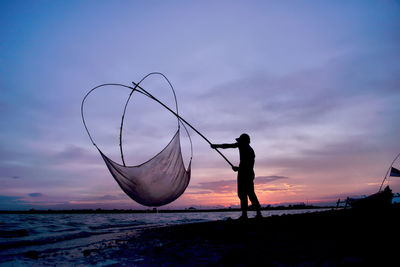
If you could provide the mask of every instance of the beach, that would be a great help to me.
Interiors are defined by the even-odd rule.
[[[129,260],[129,246],[133,244],[133,240],[127,243],[125,249],[119,251],[122,258],[127,259],[126,264],[174,266],[212,265],[227,266],[364,266],[368,264],[372,266],[390,266],[398,260],[397,251],[399,238],[398,223],[400,209],[366,211],[345,210],[337,211],[329,211],[306,214],[275,216],[261,220],[252,219],[246,222],[233,220],[186,225],[156,229],[145,233],[142,237],[149,242],[141,252],[139,262],[134,259]]]
[[[397,229],[400,215],[400,206],[394,206],[388,209],[380,210],[332,210],[298,214],[274,215],[259,220],[253,219],[242,221],[228,217],[223,220],[177,224],[151,225],[137,229],[131,228],[127,231],[102,235],[95,235],[91,238],[102,237],[94,242],[87,242],[86,246],[77,239],[73,239],[77,246],[69,245],[67,249],[60,249],[60,243],[41,250],[29,250],[24,252],[22,256],[2,260],[1,266],[32,265],[86,265],[109,266],[193,266],[207,265],[228,266],[253,266],[257,265],[272,266],[364,266],[369,263],[378,266],[388,266],[397,259],[395,253],[400,235]]]
[[[400,206],[393,201],[400,202],[400,0],[367,1],[235,1],[43,0],[0,0],[0,225],[0,266],[329,266],[392,266],[399,261]],[[239,221],[241,208],[249,210],[249,220]],[[263,216],[256,221],[256,210],[261,210]]]

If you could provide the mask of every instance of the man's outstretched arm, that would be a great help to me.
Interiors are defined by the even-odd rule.
[[[231,148],[238,148],[238,143],[234,143],[230,144],[211,144],[211,148],[215,149],[218,148],[224,148],[222,149]],[[236,172],[239,170],[239,167],[235,166],[232,166],[232,170]]]
[[[236,148],[238,147],[238,143],[233,143],[231,144],[211,144],[211,148],[215,149],[216,148],[220,148],[224,149],[229,148]]]

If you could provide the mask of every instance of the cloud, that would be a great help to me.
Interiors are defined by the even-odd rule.
[[[254,181],[256,185],[257,184],[266,184],[279,180],[285,180],[290,178],[283,176],[257,176]]]
[[[198,195],[209,194],[213,192],[214,191],[208,190],[203,190],[201,191],[193,191],[195,192],[188,191],[184,193],[187,195]]]
[[[89,198],[87,199],[90,200],[96,201],[113,200],[119,200],[124,199],[127,197],[123,195],[124,196],[118,195],[120,196],[110,195],[102,195],[104,196],[100,196]]]
[[[263,188],[262,191],[265,191],[278,192],[291,190],[288,188]]]
[[[224,194],[229,193],[236,192],[237,188],[237,181],[235,180],[218,180],[220,181],[206,182],[201,182],[196,186],[192,186],[192,188],[196,188],[203,189],[206,191],[199,191],[203,194],[212,193]],[[254,181],[256,185],[260,185],[267,184],[280,180],[284,180],[289,179],[288,177],[280,176],[257,176]]]
[[[102,82],[120,82],[126,84],[152,70],[168,70],[167,75],[176,88],[181,115],[213,141],[229,142],[243,132],[250,132],[256,155],[256,172],[261,176],[254,181],[260,185],[277,182],[277,191],[282,180],[262,175],[277,174],[290,177],[290,183],[311,186],[313,196],[327,191],[352,190],[348,177],[355,177],[353,184],[359,184],[366,177],[379,177],[398,150],[400,100],[399,79],[399,27],[398,10],[393,3],[377,8],[372,4],[325,4],[304,8],[301,4],[294,14],[283,4],[245,6],[239,5],[217,5],[209,13],[207,22],[201,19],[208,4],[194,6],[188,2],[183,9],[177,9],[178,15],[163,11],[166,6],[142,5],[145,16],[122,16],[106,21],[87,19],[86,7],[70,16],[71,12],[49,12],[47,5],[36,5],[30,17],[30,26],[26,27],[21,4],[16,8],[4,8],[9,14],[3,22],[16,27],[2,27],[6,41],[0,56],[5,69],[1,72],[0,113],[0,173],[2,184],[0,195],[26,195],[30,192],[51,192],[66,201],[83,199],[90,196],[98,201],[113,201],[115,197],[108,187],[120,190],[109,174],[96,150],[91,147],[78,113],[81,101],[87,89]],[[161,129],[174,119],[167,111],[152,112],[153,107],[138,101],[129,106],[124,138],[128,162],[141,163],[162,149],[170,134]],[[120,117],[127,92],[107,88],[100,94],[94,94],[88,99],[87,122],[95,139],[113,159],[119,160],[118,138]],[[194,147],[193,175],[201,175],[197,195],[213,192],[236,192],[236,181],[203,182],[229,176],[215,169],[225,164],[197,135],[193,135]],[[131,6],[110,4],[116,10],[113,14],[129,13]],[[170,98],[170,91],[161,89],[154,96]],[[244,12],[254,20],[237,20],[237,15]],[[237,150],[226,152],[229,159],[238,159]],[[156,83],[150,80],[145,85],[152,93]],[[167,35],[159,26],[161,20],[170,30]],[[108,9],[92,7],[96,16]],[[133,50],[131,45],[136,36],[142,37]],[[62,31],[52,32],[48,27],[55,24]],[[137,116],[149,127],[143,127],[134,120]],[[136,135],[147,142],[130,142]],[[35,50],[28,59],[24,56],[29,49]],[[93,33],[93,20],[100,24]],[[115,38],[109,39],[110,29],[118,29],[111,32]],[[341,188],[324,185],[337,183]],[[139,23],[147,27],[130,27]],[[19,46],[11,45],[22,38]],[[61,56],[54,61],[54,53]]]
[[[84,149],[80,147],[75,145],[70,144],[65,146],[64,147],[62,151],[56,152],[52,155],[51,154],[49,158],[53,161],[51,162],[61,164],[70,163],[74,163],[78,162],[82,164],[92,163],[94,164],[98,164],[99,162],[98,157],[96,154],[88,152],[89,151],[88,149]]]
[[[378,73],[372,73],[371,67],[366,62],[370,55],[360,55],[344,54],[333,59],[320,66],[279,77],[274,77],[265,73],[251,74],[246,77],[241,77],[217,86],[197,99],[201,106],[207,106],[207,110],[193,110],[196,114],[200,113],[207,118],[207,124],[210,130],[217,135],[241,132],[245,129],[251,130],[251,134],[262,134],[264,138],[271,138],[276,139],[280,137],[292,139],[297,136],[307,138],[311,142],[317,138],[342,139],[353,133],[365,134],[371,136],[385,129],[381,127],[371,128],[371,124],[389,126],[393,119],[391,114],[399,110],[397,103],[400,99],[399,91],[391,89],[398,86],[398,72],[388,72],[383,83]],[[376,62],[380,67],[391,63],[391,59],[386,57]],[[381,112],[388,116],[380,116]]]
[[[219,180],[221,181],[207,182],[200,182],[198,186],[197,185],[198,188],[207,190],[212,191],[212,192],[221,194],[234,192],[236,189],[236,180]]]
[[[110,195],[112,194],[106,194],[104,195],[97,195],[81,197],[76,198],[74,201],[84,203],[96,202],[100,202],[101,203],[110,201],[110,202],[118,200],[129,200],[129,198],[124,194]]]
[[[41,193],[30,193],[29,196],[32,197],[42,197],[45,196]]]
[[[23,197],[17,196],[8,196],[0,195],[0,202],[2,202],[6,200],[9,201],[21,201],[19,200],[23,199]]]
[[[17,196],[12,196],[0,195],[0,210],[18,210],[30,208],[31,206],[26,203],[23,201],[23,197]]]

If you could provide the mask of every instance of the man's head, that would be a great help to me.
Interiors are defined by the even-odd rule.
[[[236,141],[241,144],[250,144],[250,138],[248,134],[244,133],[242,134],[241,134],[239,138],[236,138]]]

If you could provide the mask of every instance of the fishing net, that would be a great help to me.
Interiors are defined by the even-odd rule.
[[[180,140],[181,119],[178,113],[178,108],[176,96],[173,87],[166,77],[160,73],[150,73],[144,77],[141,81],[132,87],[120,84],[104,84],[96,87],[89,91],[83,99],[81,107],[82,119],[86,130],[93,144],[98,150],[111,174],[125,193],[136,202],[145,206],[154,207],[165,205],[175,200],[185,192],[190,180],[192,155],[186,170],[182,156]],[[140,93],[154,100],[162,105],[176,116],[178,120],[178,128],[174,136],[165,148],[155,156],[142,164],[134,166],[126,166],[124,158],[122,142],[122,132],[126,108],[134,92]],[[108,158],[95,143],[87,127],[84,117],[84,103],[88,95],[98,88],[110,85],[115,85],[127,88],[132,90],[126,102],[121,121],[120,134],[120,148],[122,165]],[[168,83],[174,95],[176,111],[173,111],[144,89],[140,87],[140,83],[151,75],[161,75]],[[191,144],[190,136],[185,126],[182,124],[187,133]],[[193,154],[191,145],[191,154]]]
[[[184,192],[190,181],[190,163],[186,171],[181,152],[179,129],[173,138],[167,146],[157,155],[143,164],[136,166],[123,166],[113,161],[106,156],[99,150],[100,153],[112,175],[118,183],[123,191],[135,201],[146,206],[159,206],[167,204],[177,199]]]

